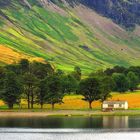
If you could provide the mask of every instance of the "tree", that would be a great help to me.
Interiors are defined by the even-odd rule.
[[[47,78],[42,80],[41,80],[38,87],[39,87],[37,94],[37,103],[39,103],[41,107],[42,110],[43,108],[44,103],[46,103],[46,98],[48,91],[48,86],[47,82],[48,82]]]
[[[113,73],[124,73],[127,69],[125,67],[121,66],[115,66],[112,68],[108,68],[103,72],[110,76],[112,76]]]
[[[47,85],[46,85],[48,89],[48,92],[46,96],[46,102],[52,105],[52,109],[54,109],[54,105],[57,103],[63,103],[62,98],[63,100],[64,94],[62,92],[61,80],[59,76],[55,74],[54,75],[48,76],[47,79]]]
[[[103,70],[99,70],[95,72],[92,72],[89,76],[93,78],[97,78],[99,80],[100,84],[100,92],[101,90],[100,94],[100,98],[101,102],[105,101],[107,98],[111,97],[111,94],[110,94],[113,89],[115,85],[115,83],[111,76],[108,76]]]
[[[116,73],[115,72],[112,76],[113,79],[115,83],[115,87],[114,90],[120,92],[125,92],[129,89],[129,85],[128,80],[124,74]]]
[[[30,63],[28,59],[21,59],[19,63],[19,66],[21,70],[21,74],[23,74],[29,72],[30,67]]]
[[[52,66],[50,66],[52,65],[48,63],[44,63],[33,61],[35,62],[31,63],[30,70],[31,68],[31,74],[32,72],[35,76],[36,75],[37,78],[40,79],[44,79],[46,76],[51,75],[54,73],[54,70]]]
[[[138,79],[140,83],[140,66],[132,66],[128,68],[125,72],[125,74],[129,73],[130,72],[134,72],[137,77],[138,75]]]
[[[5,67],[0,67],[0,89],[2,89],[3,85],[3,81],[5,76],[5,72],[6,72],[4,68]]]
[[[5,68],[7,71],[11,71],[15,73],[16,75],[20,75],[21,74],[21,70],[20,69],[19,64],[16,64],[12,63],[14,64],[9,64],[5,66]]]
[[[61,81],[62,92],[63,94],[67,94],[72,92],[76,92],[78,85],[78,81],[73,77],[74,76],[70,74],[68,75],[61,75],[60,79]]]
[[[74,72],[72,73],[73,77],[76,77],[74,78],[78,80],[76,81],[80,81],[81,79],[82,73],[80,67],[76,66],[74,69]]]
[[[5,76],[3,88],[2,93],[2,98],[4,102],[8,105],[9,109],[13,109],[13,105],[19,101],[17,100],[19,100],[22,93],[22,86],[20,82],[17,77],[17,76],[14,72],[10,71],[8,71]]]
[[[5,74],[6,71],[5,71],[4,67],[0,67],[0,100],[2,97],[2,90],[4,86],[4,82]]]
[[[133,92],[137,87],[139,83],[138,80],[138,78],[134,72],[130,72],[127,74],[128,84],[129,82],[129,87],[130,91],[132,91]]]
[[[95,71],[89,74],[91,75],[88,76],[93,77],[95,78],[96,76],[97,78],[100,77],[102,77],[106,75],[106,74],[102,69],[100,70],[99,70],[95,72]]]
[[[31,106],[31,108],[33,108],[35,95],[34,96],[35,92],[36,94],[37,86],[38,79],[35,77],[36,76],[30,73],[25,73],[23,76],[24,91],[25,95],[26,93],[28,105],[28,109],[30,109],[30,104]]]
[[[61,76],[63,76],[65,74],[64,71],[60,70],[62,69],[57,69],[56,71],[56,75]]]
[[[88,79],[81,80],[80,85],[79,83],[79,88],[78,93],[84,96],[83,100],[88,101],[89,103],[89,108],[92,109],[92,105],[91,107],[92,102],[100,99],[100,92],[101,94],[100,88],[100,84],[98,79],[96,78],[86,78]]]
[[[111,97],[111,94],[110,94],[114,87],[115,87],[115,83],[113,79],[111,77],[107,76],[102,76],[104,77],[100,77],[100,85],[101,95],[100,93],[101,102],[105,101],[107,98]]]

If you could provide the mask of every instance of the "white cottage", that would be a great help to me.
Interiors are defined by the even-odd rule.
[[[104,101],[102,105],[102,110],[104,111],[118,109],[122,109],[127,110],[128,108],[128,102],[126,101]]]

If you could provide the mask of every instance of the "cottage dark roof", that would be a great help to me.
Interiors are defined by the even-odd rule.
[[[104,101],[103,104],[124,104],[128,101]]]

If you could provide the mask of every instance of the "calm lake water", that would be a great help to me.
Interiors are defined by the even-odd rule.
[[[101,116],[97,117],[97,116],[95,117],[28,117],[13,117],[7,118],[9,117],[4,117],[0,118],[0,128],[63,128],[76,128],[85,129],[89,128],[98,129],[106,129],[113,128],[111,129],[122,128],[140,128],[140,116]]]
[[[136,140],[140,140],[140,116],[100,116],[98,117],[28,117],[30,118],[25,117],[17,118],[13,117],[13,118],[4,117],[0,118],[0,140],[29,140],[27,139],[34,140],[94,140],[125,140],[123,139],[130,140],[134,139]]]

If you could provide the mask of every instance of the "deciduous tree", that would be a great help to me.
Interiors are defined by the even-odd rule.
[[[130,72],[127,74],[128,84],[129,82],[129,87],[130,91],[134,91],[137,87],[139,83],[138,80],[138,78],[134,72]]]
[[[100,87],[100,83],[98,79],[94,78],[86,78],[88,79],[81,80],[80,85],[79,83],[79,88],[78,93],[84,96],[83,100],[88,101],[89,103],[89,108],[92,109],[92,105],[91,105],[93,101],[99,100],[100,98],[100,92],[101,94]]]
[[[20,98],[20,97],[22,93],[22,89],[23,89],[21,84],[17,76],[14,72],[10,71],[8,71],[5,76],[4,81],[2,93],[2,98],[4,102],[8,105],[9,109],[12,109],[14,104],[17,103]]]
[[[30,104],[32,109],[33,108],[35,95],[37,88],[38,79],[36,78],[34,74],[29,73],[25,73],[23,77],[24,91],[25,95],[26,93],[28,105],[28,109],[30,108]]]
[[[46,97],[47,103],[51,104],[52,105],[52,109],[54,109],[54,105],[57,103],[63,103],[62,98],[63,100],[64,95],[62,91],[61,80],[59,76],[54,74],[55,75],[52,75],[48,77],[47,78],[47,85],[46,85],[48,89],[48,92]]]
[[[123,74],[118,73],[114,73],[112,77],[115,83],[115,87],[114,90],[120,92],[126,92],[129,88],[129,83],[127,77]]]

